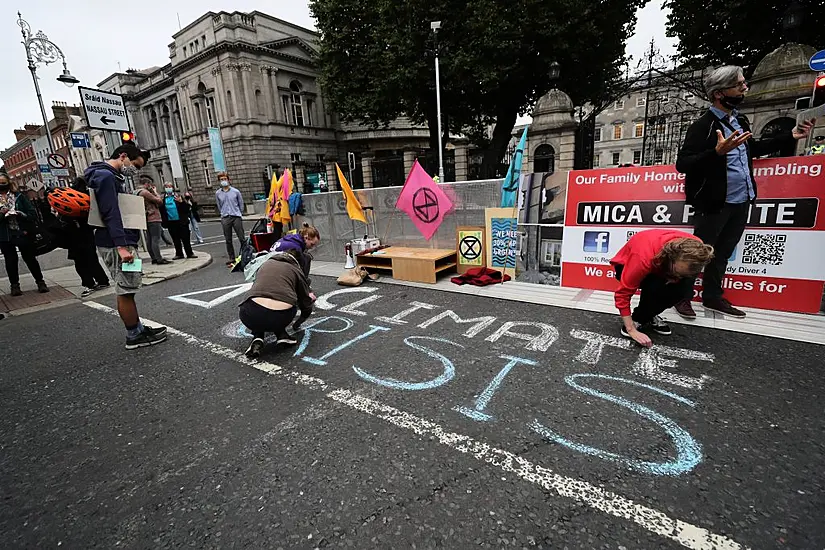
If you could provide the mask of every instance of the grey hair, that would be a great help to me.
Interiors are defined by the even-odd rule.
[[[729,65],[719,67],[710,72],[705,79],[704,83],[706,94],[711,103],[714,101],[714,93],[729,88],[737,86],[739,80],[743,75],[743,69],[738,66]]]

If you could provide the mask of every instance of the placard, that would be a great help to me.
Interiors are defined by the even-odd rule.
[[[520,241],[518,231],[517,212],[516,208],[486,208],[485,212],[486,226],[486,235],[487,267],[507,273],[508,268],[512,270],[511,276],[515,276],[516,260]]]
[[[147,228],[144,199],[140,196],[122,193],[118,193],[118,204],[124,229],[129,229],[146,230]],[[90,208],[88,220],[89,225],[96,227],[105,227],[100,214],[99,208],[94,191],[89,189],[90,201]]]
[[[797,312],[817,313],[820,307],[825,277],[825,219],[818,214],[825,198],[825,156],[809,156],[754,160],[754,174],[758,188],[758,199],[750,209],[749,221],[742,239],[731,256],[724,281],[725,296],[737,306]],[[569,173],[562,254],[562,286],[613,291],[617,286],[609,261],[636,232],[655,227],[677,228],[692,233],[694,209],[684,201],[684,175],[677,172],[674,166],[641,167],[574,171]],[[694,300],[701,301],[702,287],[700,277],[694,292]]]
[[[457,228],[456,237],[457,263],[457,272],[461,275],[471,268],[484,266],[486,262],[485,237],[485,228],[480,226],[463,226]]]

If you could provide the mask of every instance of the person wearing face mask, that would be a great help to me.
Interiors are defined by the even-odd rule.
[[[188,202],[184,200],[180,193],[175,190],[172,183],[166,182],[164,186],[163,206],[160,208],[163,226],[168,230],[173,241],[176,251],[176,255],[173,259],[177,260],[184,259],[184,249],[188,258],[197,258],[192,249],[190,239],[189,219],[190,217],[190,206]]]
[[[114,150],[108,161],[94,161],[84,173],[88,188],[93,191],[104,227],[95,229],[95,243],[115,285],[118,312],[126,328],[126,349],[131,350],[154,345],[165,341],[167,336],[165,327],[154,328],[142,325],[134,298],[142,283],[142,271],[124,270],[124,264],[132,264],[138,255],[139,230],[124,228],[117,195],[128,192],[125,188],[125,175],[133,175],[149,161],[150,153],[139,149],[133,142],[127,142]]]
[[[244,210],[244,203],[243,198],[239,190],[231,186],[228,175],[224,172],[220,172],[218,176],[220,188],[216,193],[216,199],[217,205],[221,218],[221,223],[225,239],[226,249],[228,256],[227,266],[232,265],[236,258],[232,237],[233,230],[237,236],[242,248],[246,238],[244,230],[242,217]]]
[[[741,66],[723,66],[710,72],[705,80],[705,88],[711,107],[688,130],[676,162],[676,170],[685,174],[685,190],[687,203],[694,207],[694,234],[705,243],[714,247],[715,255],[704,271],[703,284],[703,304],[705,308],[731,317],[744,318],[745,314],[723,297],[723,282],[728,260],[742,236],[747,222],[750,205],[757,199],[757,184],[753,172],[753,158],[775,153],[796,140],[807,138],[816,120],[806,121],[792,130],[764,139],[753,139],[748,119],[739,113],[738,108],[745,99],[748,88]],[[686,319],[696,319],[696,314],[688,300],[684,300],[675,305],[677,312]]]
[[[49,288],[45,283],[41,269],[36,257],[34,244],[32,238],[36,213],[35,208],[25,195],[19,192],[5,171],[0,171],[0,251],[4,255],[6,271],[8,275],[10,284],[10,295],[15,296],[22,296],[22,291],[19,284],[18,257],[18,249],[36,282],[38,291],[42,293],[49,292]]]

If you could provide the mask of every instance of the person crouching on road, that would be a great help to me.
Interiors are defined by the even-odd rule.
[[[660,316],[662,312],[679,302],[693,298],[694,279],[714,257],[714,249],[691,234],[675,230],[653,229],[639,232],[630,239],[611,261],[620,285],[615,294],[615,303],[622,318],[621,334],[646,347],[652,346],[652,341],[645,332],[651,331],[664,335],[671,335],[671,329]],[[640,288],[641,294],[639,304],[631,314],[631,299]]]
[[[190,206],[182,197],[180,193],[176,191],[171,183],[167,182],[164,185],[163,206],[160,207],[163,227],[168,229],[176,250],[176,254],[174,260],[184,259],[184,250],[185,248],[187,258],[197,258],[192,249],[190,239],[189,221],[190,219]]]
[[[296,331],[312,312],[314,299],[310,295],[310,288],[300,262],[301,251],[291,249],[283,253],[275,254],[260,267],[256,274],[255,281],[245,301],[240,304],[239,315],[240,321],[253,333],[253,340],[245,353],[248,358],[254,359],[259,357],[264,345],[265,334],[269,332],[275,333],[278,344],[294,344],[298,341],[285,330],[295,317],[296,311],[300,309],[301,315],[292,326]]]
[[[301,229],[295,233],[286,235],[277,241],[270,249],[273,252],[284,252],[290,250],[294,250],[299,253],[298,257],[303,271],[309,285],[311,286],[310,271],[313,257],[310,251],[316,247],[320,241],[320,234],[317,228],[304,223]],[[311,292],[313,299],[316,297]]]

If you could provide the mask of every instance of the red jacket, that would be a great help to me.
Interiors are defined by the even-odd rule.
[[[614,265],[623,265],[620,286],[615,293],[615,303],[622,316],[631,316],[630,304],[632,296],[636,293],[644,279],[656,270],[653,260],[667,242],[675,239],[686,238],[700,239],[691,234],[682,231],[666,229],[653,229],[642,231],[634,235],[616,255],[610,262]]]

